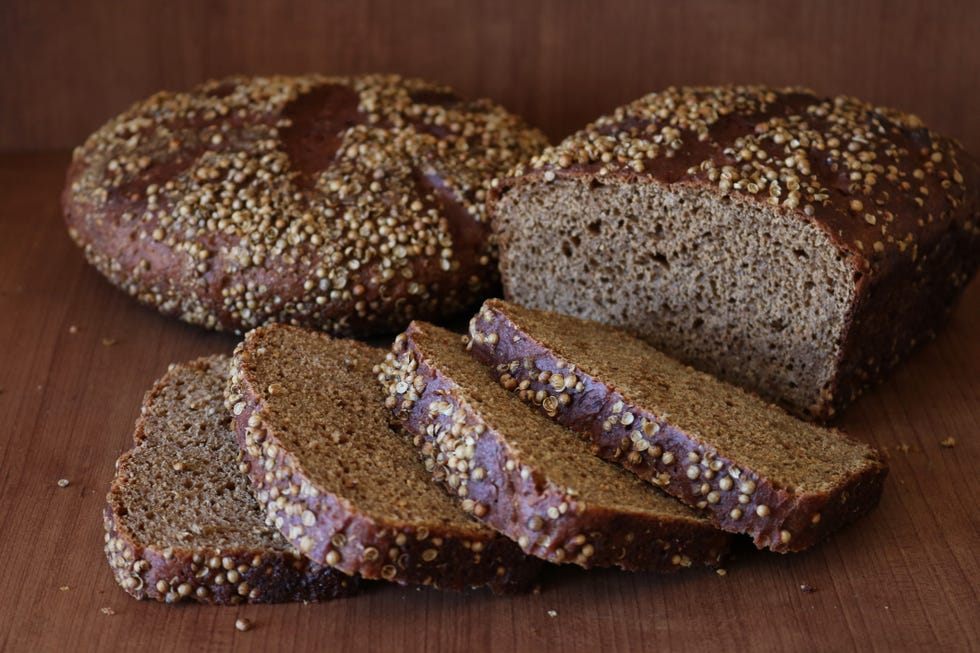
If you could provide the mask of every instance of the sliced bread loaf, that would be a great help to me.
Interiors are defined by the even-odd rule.
[[[586,567],[615,566],[630,570],[672,571],[686,565],[717,565],[726,551],[729,537],[714,528],[709,520],[622,470],[591,455],[587,444],[576,434],[534,413],[488,378],[485,368],[466,353],[460,335],[426,323],[414,322],[395,340],[394,349],[379,370],[379,379],[390,393],[387,403],[414,438],[435,477],[460,498],[463,508],[517,541],[524,551],[556,563],[573,563]]]
[[[871,509],[880,497],[887,468],[875,450],[836,431],[804,422],[744,391],[684,365],[622,331],[585,320],[526,308],[500,300],[488,300],[471,322],[468,345],[474,357],[488,364],[501,385],[561,424],[587,434],[597,455],[615,461],[691,506],[707,510],[723,530],[752,535],[757,546],[782,552],[802,550]]]
[[[495,592],[528,589],[541,563],[524,555],[515,544],[466,514],[432,481],[410,441],[393,431],[372,368],[384,358],[384,352],[355,341],[343,340],[293,327],[277,325],[252,330],[234,353],[228,400],[247,469],[260,501],[283,534],[303,553],[314,560],[363,577],[450,589],[489,585]]]
[[[136,447],[120,456],[103,518],[106,530],[105,551],[117,582],[133,597],[154,599],[170,603],[182,600],[213,604],[257,603],[325,600],[354,593],[359,579],[304,558],[266,521],[264,510],[252,497],[249,480],[238,470],[240,450],[235,444],[229,416],[223,402],[230,359],[217,356],[174,366],[147,393],[134,436]]]
[[[553,147],[500,183],[489,204],[500,245],[500,266],[507,298],[533,308],[553,310],[626,328],[681,360],[766,396],[805,416],[825,421],[937,331],[976,271],[980,257],[980,165],[955,142],[927,129],[917,117],[845,97],[824,98],[802,88],[726,87],[671,88],[620,107]]]

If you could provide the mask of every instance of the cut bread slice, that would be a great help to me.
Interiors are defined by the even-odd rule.
[[[751,534],[757,547],[783,552],[805,549],[844,524],[868,512],[878,502],[888,468],[874,449],[837,431],[803,422],[753,395],[682,364],[624,332],[586,320],[526,308],[497,299],[487,301],[471,322],[468,347],[474,357],[488,364],[500,384],[557,422],[588,435],[597,455],[620,464],[689,505],[708,510],[718,525],[726,531]]]
[[[212,604],[262,603],[288,601],[315,601],[350,595],[356,590],[358,579],[303,558],[265,519],[264,509],[255,501],[247,478],[238,469],[239,452],[223,401],[229,365],[228,357],[215,356],[173,366],[147,393],[134,436],[136,447],[120,456],[103,518],[106,530],[105,551],[117,582],[133,597],[171,603],[183,600]]]
[[[541,563],[523,554],[515,544],[466,514],[429,478],[415,449],[405,437],[393,431],[372,368],[384,358],[383,351],[352,340],[343,340],[289,326],[277,325],[252,330],[235,351],[227,400],[257,498],[288,540],[311,559],[368,578],[450,589],[487,586],[498,592],[529,589]]]
[[[524,551],[556,563],[574,563],[586,568],[614,566],[629,570],[671,571],[690,565],[717,565],[726,552],[729,536],[717,530],[709,520],[630,474],[591,455],[587,444],[575,433],[539,416],[489,378],[484,367],[466,353],[461,335],[423,322],[413,322],[405,333],[398,337],[378,376],[390,395],[387,403],[414,438],[435,477],[461,500],[463,508],[517,541]]]

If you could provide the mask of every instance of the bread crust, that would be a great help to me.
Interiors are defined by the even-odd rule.
[[[558,352],[513,318],[503,302],[489,299],[471,322],[468,346],[472,355],[487,365],[492,378],[500,380],[499,370],[504,368],[516,394],[549,418],[590,438],[596,455],[619,464],[688,505],[705,510],[715,523],[726,532],[749,534],[757,547],[782,553],[807,549],[839,528],[869,512],[879,501],[888,469],[875,451],[866,445],[868,456],[862,468],[852,471],[828,492],[789,491],[741,460],[731,458],[698,435],[684,431],[670,421],[669,415],[658,414],[574,360],[574,352]],[[565,394],[566,401],[557,401],[555,388],[543,377],[566,373],[573,365],[577,382],[583,386]],[[649,423],[652,427],[641,448],[633,445],[634,423]],[[625,332],[597,325],[596,338],[630,337]],[[727,476],[735,481],[728,487],[720,487],[720,479]],[[620,417],[630,413],[629,426]],[[495,333],[492,344],[484,336]],[[705,500],[711,492],[713,501]]]
[[[270,322],[301,324],[339,334],[370,334],[400,329],[413,317],[445,318],[497,288],[496,254],[483,211],[490,180],[546,145],[545,137],[488,100],[464,101],[447,87],[397,76],[308,77],[233,77],[207,82],[186,93],[161,92],[135,105],[97,130],[73,155],[62,200],[68,231],[92,265],[123,291],[169,315],[210,328],[240,332]]]
[[[980,264],[980,164],[955,141],[927,129],[916,116],[870,105],[850,97],[823,98],[804,88],[722,87],[668,88],[623,106],[549,149],[496,184],[487,205],[499,242],[504,295],[511,300],[520,280],[509,277],[509,248],[514,235],[503,228],[496,210],[502,196],[561,178],[583,183],[690,187],[717,193],[718,198],[750,202],[821,229],[835,247],[854,277],[854,299],[843,322],[834,374],[827,387],[805,405],[788,401],[780,388],[752,388],[802,417],[826,422],[909,355],[916,346],[935,336]],[[556,220],[554,234],[562,232]]]
[[[309,559],[367,579],[381,579],[408,585],[427,585],[442,589],[459,590],[487,586],[496,593],[514,593],[530,590],[541,567],[540,562],[523,554],[512,542],[485,527],[463,533],[451,527],[427,526],[369,517],[344,497],[319,487],[305,470],[301,457],[288,449],[264,416],[263,388],[258,387],[251,361],[265,330],[293,328],[280,325],[255,329],[235,351],[229,388],[229,402],[232,406],[234,426],[257,497],[284,536]],[[374,348],[351,342],[367,356],[376,355]],[[405,464],[422,464],[407,459]],[[313,337],[329,337],[321,334],[309,334]],[[383,398],[378,390],[379,405]]]
[[[105,551],[115,579],[126,592],[138,599],[151,599],[168,603],[183,601],[214,605],[234,605],[246,603],[317,602],[350,596],[358,593],[359,579],[327,566],[317,564],[295,553],[233,548],[168,548],[162,549],[138,544],[126,530],[118,528],[112,507],[104,509]],[[229,571],[234,574],[235,582],[228,582]]]
[[[232,605],[246,603],[271,603],[293,601],[321,601],[353,595],[359,588],[359,579],[310,561],[284,545],[282,549],[257,549],[248,547],[174,546],[163,547],[146,543],[128,527],[120,516],[126,514],[127,506],[121,491],[128,478],[128,464],[146,438],[147,415],[160,410],[156,405],[162,393],[182,370],[190,369],[203,376],[213,374],[216,368],[227,369],[228,357],[213,356],[172,367],[146,394],[141,417],[137,423],[134,435],[136,448],[126,452],[117,460],[116,473],[103,514],[105,533],[105,552],[115,579],[126,592],[138,599],[151,599],[169,603],[184,601],[215,605]],[[227,470],[230,475],[239,475],[238,470]]]
[[[508,440],[508,436],[484,420],[460,391],[460,386],[417,341],[419,332],[432,326],[413,321],[405,333],[396,338],[392,354],[383,366],[386,386],[392,389],[388,403],[422,452],[435,478],[443,483],[451,494],[459,494],[467,510],[517,542],[525,552],[555,563],[572,563],[586,568],[615,566],[628,570],[671,572],[694,565],[718,566],[727,554],[729,538],[702,519],[619,510],[589,501],[589,497],[549,480],[544,471],[522,461],[520,452]],[[459,455],[459,447],[473,439],[473,455],[461,458],[467,470],[482,469],[482,473],[466,472],[452,463]]]

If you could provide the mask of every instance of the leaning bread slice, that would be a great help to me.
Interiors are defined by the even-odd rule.
[[[706,518],[622,470],[591,455],[587,444],[576,434],[536,414],[488,377],[483,366],[466,353],[460,335],[423,322],[414,322],[395,342],[394,349],[380,369],[379,379],[390,393],[387,403],[414,437],[436,478],[461,499],[462,507],[518,542],[524,551],[553,562],[592,567],[615,566],[629,570],[673,571],[683,566],[718,564],[727,548],[729,536],[717,530]]]
[[[871,509],[879,500],[887,467],[874,449],[837,431],[805,423],[754,396],[680,363],[622,331],[590,321],[527,308],[500,300],[489,300],[471,321],[468,347],[476,358],[490,365],[499,383],[556,421],[590,436],[596,455],[617,462],[691,506],[708,510],[723,530],[752,535],[757,546],[781,552],[802,550]]]
[[[257,497],[286,538],[311,559],[363,577],[450,589],[489,585],[496,592],[529,589],[541,563],[523,554],[513,543],[464,513],[430,478],[410,441],[392,430],[372,368],[384,358],[383,351],[352,340],[343,340],[289,326],[277,325],[252,330],[235,351],[227,400]]]
[[[103,518],[106,530],[105,551],[116,580],[130,595],[172,603],[183,600],[212,604],[263,603],[287,601],[317,601],[353,594],[359,579],[305,559],[265,519],[265,512],[252,496],[249,481],[238,469],[239,452],[223,401],[229,363],[228,357],[216,356],[174,366],[147,393],[134,436],[136,447],[120,456]]]

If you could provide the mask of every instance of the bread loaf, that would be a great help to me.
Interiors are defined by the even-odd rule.
[[[478,362],[466,354],[460,335],[429,324],[414,321],[395,341],[394,349],[379,369],[379,379],[388,391],[387,405],[394,411],[426,458],[426,467],[460,500],[462,508],[517,541],[523,551],[556,563],[572,563],[586,568],[614,566],[629,570],[672,571],[694,565],[718,565],[727,551],[729,537],[714,528],[706,518],[631,475],[591,455],[587,445],[577,434],[533,413],[493,381]]]
[[[342,340],[292,327],[275,325],[251,331],[235,351],[228,400],[247,469],[260,501],[286,538],[311,559],[366,578],[449,589],[488,586],[499,592],[530,589],[541,562],[525,556],[515,544],[464,513],[430,478],[410,441],[393,431],[372,368],[384,358],[384,352],[355,341]]]
[[[617,329],[572,317],[525,308],[499,300],[488,300],[470,323],[468,348],[500,384],[557,422],[587,435],[597,455],[618,463],[691,506],[705,511],[723,530],[751,535],[758,547],[781,552],[803,550],[870,510],[879,501],[887,468],[877,451],[839,432],[804,422],[737,388],[684,365]]]
[[[238,468],[240,455],[223,400],[229,365],[228,357],[217,356],[175,365],[148,391],[134,435],[135,447],[119,458],[104,514],[106,556],[117,582],[133,597],[167,602],[190,601],[211,604],[228,604],[326,600],[355,593],[359,579],[302,557],[266,520],[264,509],[253,498],[249,481]]]
[[[499,239],[505,297],[532,308],[550,309],[623,327],[688,363],[753,390],[807,417],[827,420],[936,331],[975,272],[980,258],[980,169],[958,144],[927,129],[917,117],[845,97],[823,98],[805,90],[756,87],[669,88],[617,109],[519,168],[498,186],[489,206]]]
[[[62,199],[69,232],[88,258],[113,284],[162,312],[210,328],[239,331],[273,322],[300,324],[333,332],[365,334],[402,329],[414,316],[441,319],[482,298],[499,283],[483,205],[492,178],[546,145],[543,136],[492,102],[463,100],[447,87],[397,76],[305,77],[235,77],[208,82],[186,93],[159,93],[135,105],[97,130],[74,154]]]

